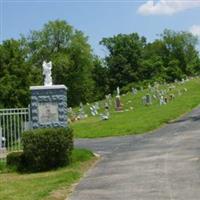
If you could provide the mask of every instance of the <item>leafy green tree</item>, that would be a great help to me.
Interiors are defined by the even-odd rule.
[[[109,89],[109,82],[108,73],[108,69],[103,59],[98,58],[100,57],[95,56],[94,59],[93,63],[94,63],[93,75],[93,79],[95,83],[95,100],[103,99],[107,93],[108,94],[110,92]]]
[[[26,63],[27,53],[22,47],[20,41],[15,40],[11,39],[13,40],[8,40],[4,41],[2,45],[0,45],[0,58],[1,62],[0,69],[0,106],[8,108],[13,107],[21,107],[26,106],[30,103],[29,92],[29,86],[34,83],[37,83],[37,77],[36,80],[34,76],[37,72],[38,71],[33,71],[33,69],[27,61]]]
[[[88,42],[88,38],[80,31],[76,30],[65,21],[59,20],[51,21],[44,25],[41,31],[32,31],[28,37],[24,37],[25,45],[29,50],[29,61],[35,66],[41,69],[42,64],[43,60],[49,61],[50,59],[53,63],[53,84],[65,84],[68,88],[68,100],[70,105],[76,105],[80,103],[80,101],[84,102],[91,101],[94,97],[93,98],[94,86],[94,82],[92,78],[93,64],[93,57],[91,48]]]
[[[165,30],[161,36],[161,38],[154,41],[154,42],[147,44],[144,51],[144,55],[142,63],[141,71],[144,79],[151,79],[153,78],[159,80],[165,80],[169,82],[173,81],[176,79],[180,79],[184,76],[191,76],[196,74],[199,70],[200,63],[198,51],[196,50],[196,46],[198,42],[197,38],[191,34],[186,32],[176,32],[169,30]]]
[[[108,54],[105,59],[108,67],[109,75],[108,73],[109,79],[109,83],[111,91],[112,91],[118,86],[122,87],[123,86],[127,85],[128,83],[135,82],[139,81],[140,78],[139,73],[140,64],[143,54],[143,49],[146,43],[146,39],[144,37],[140,37],[137,33],[133,33],[128,35],[124,34],[120,34],[109,38],[103,38],[100,44],[104,45],[107,49],[108,50]]]
[[[167,68],[173,67],[174,66],[170,63],[175,63],[175,68],[179,68],[180,69],[178,73],[179,75],[182,73],[182,75],[186,75],[190,76],[195,74],[195,70],[199,65],[200,64],[198,50],[197,52],[196,47],[198,43],[198,38],[187,32],[177,32],[170,30],[165,30],[161,36],[161,38],[164,44],[163,59],[164,63]],[[170,71],[168,68],[167,71]],[[172,69],[171,69],[172,72],[174,70]],[[180,78],[180,76],[179,77],[176,78]]]

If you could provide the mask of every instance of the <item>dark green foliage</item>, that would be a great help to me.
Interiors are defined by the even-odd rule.
[[[140,80],[140,77],[138,73],[140,68],[140,61],[142,58],[143,50],[146,43],[146,39],[144,37],[140,37],[137,33],[133,33],[128,35],[124,34],[120,34],[110,38],[103,38],[100,44],[104,45],[108,50],[109,52],[108,56],[105,59],[108,67],[108,71],[109,83],[111,91],[113,91],[118,86],[122,87],[132,82],[136,82]]]
[[[30,63],[26,62],[27,54],[26,50],[22,48],[21,42],[16,40],[6,40],[8,41],[4,41],[2,45],[0,45],[0,62],[1,60],[0,67],[0,107],[4,107],[8,108],[13,107],[22,107],[29,104],[30,100],[29,90],[29,86],[38,83],[37,78],[33,76],[38,73],[36,69],[35,71],[33,67],[31,67]]]
[[[40,171],[44,171],[52,169],[66,165],[70,163],[71,163],[71,159],[73,147],[73,134],[71,129],[59,128],[50,128],[46,129],[41,129],[31,130],[24,133],[22,138],[23,150],[24,154],[25,164],[26,171],[34,171],[32,172]]]
[[[93,97],[94,82],[92,78],[93,63],[93,59],[91,47],[88,43],[88,39],[83,32],[76,30],[65,21],[61,20],[57,20],[55,21],[51,21],[44,25],[41,31],[35,31],[31,32],[27,38],[25,38],[25,45],[30,52],[29,61],[40,70],[42,66],[42,63],[44,60],[53,62],[53,72],[52,72],[54,84],[65,84],[68,88],[68,102],[70,106],[77,105],[82,101],[83,102],[91,101]]]
[[[94,62],[93,60],[94,66],[94,68],[92,72],[93,79],[95,83],[95,99],[93,100],[99,100],[105,98],[105,95],[109,93],[109,81],[108,72],[108,68],[105,64],[105,62],[101,59],[97,57],[94,57]]]
[[[23,166],[24,162],[24,156],[23,152],[11,152],[13,153],[9,153],[7,156],[7,160],[6,158],[7,165],[9,168],[13,168],[17,170],[18,171],[22,171]]]

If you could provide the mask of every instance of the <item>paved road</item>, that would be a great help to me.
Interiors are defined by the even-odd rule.
[[[88,172],[86,176],[79,184],[71,196],[70,200],[200,200],[200,107],[186,116],[172,123],[170,123],[164,127],[149,134],[137,136],[130,136],[99,139],[83,139],[76,142],[77,147],[89,148],[102,156],[102,160],[92,169]]]

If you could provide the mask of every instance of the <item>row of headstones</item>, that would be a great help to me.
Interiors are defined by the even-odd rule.
[[[152,87],[149,83],[148,88],[148,93],[144,96],[142,97],[142,101],[143,105],[151,105],[153,101],[154,100],[159,101],[159,105],[164,105],[175,98],[175,94],[172,93],[168,94],[170,92],[175,89],[175,85],[168,85],[168,89],[166,90],[159,90],[160,85],[158,83],[154,83]],[[87,104],[89,107],[91,116],[101,116],[99,117],[103,120],[107,120],[110,116],[110,112],[109,111],[111,106],[113,106],[113,102],[111,94],[109,94],[105,96],[106,100],[104,104],[104,109],[102,105],[102,109],[99,102],[95,102],[97,103],[90,105],[88,102]],[[88,114],[85,113],[83,104],[81,102],[80,104],[80,108],[78,114],[76,115],[72,108],[68,108],[68,112],[71,116],[71,121],[74,121],[84,119],[88,117]],[[116,90],[117,94],[115,98],[115,109],[118,113],[119,112],[123,111],[123,105],[120,98],[120,89],[118,86]],[[136,95],[138,93],[138,89],[137,89],[133,87],[131,90],[132,95]],[[180,82],[176,81],[174,82],[177,83],[184,84],[189,79],[184,80],[183,78]],[[182,93],[179,89],[178,94],[179,95],[183,94]],[[144,89],[142,86],[140,89],[142,92]],[[131,105],[129,110],[133,110],[133,108]],[[187,90],[185,87],[184,89],[185,93]],[[100,112],[100,110],[104,110],[104,112]],[[129,103],[133,102],[129,100],[128,103]],[[166,85],[168,84],[163,84]]]
[[[163,90],[159,90],[159,84],[156,84],[153,88],[150,84],[148,87],[149,93],[142,97],[142,101],[144,105],[151,105],[152,103],[152,99],[153,99],[160,102],[159,103],[160,105],[164,105],[171,101],[175,98],[175,93],[172,91],[176,89],[176,86],[174,85],[169,85],[169,87],[167,89]],[[177,95],[180,96],[181,96],[183,92],[187,92],[187,88],[183,88],[183,90],[178,90]],[[186,82],[182,80],[180,83],[184,83]]]

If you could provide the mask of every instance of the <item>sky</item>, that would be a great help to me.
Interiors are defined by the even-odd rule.
[[[135,32],[139,33],[141,36],[145,36],[149,42],[156,40],[165,28],[177,31],[189,31],[200,38],[200,0],[119,0],[0,0],[0,42],[11,38],[18,39],[21,34],[27,35],[32,30],[40,30],[44,24],[51,20],[62,19],[60,20],[65,20],[75,28],[84,32],[89,37],[89,41],[94,51],[94,53],[102,57],[106,56],[106,51],[99,43],[103,37],[112,37],[112,36],[120,33],[127,34]]]

